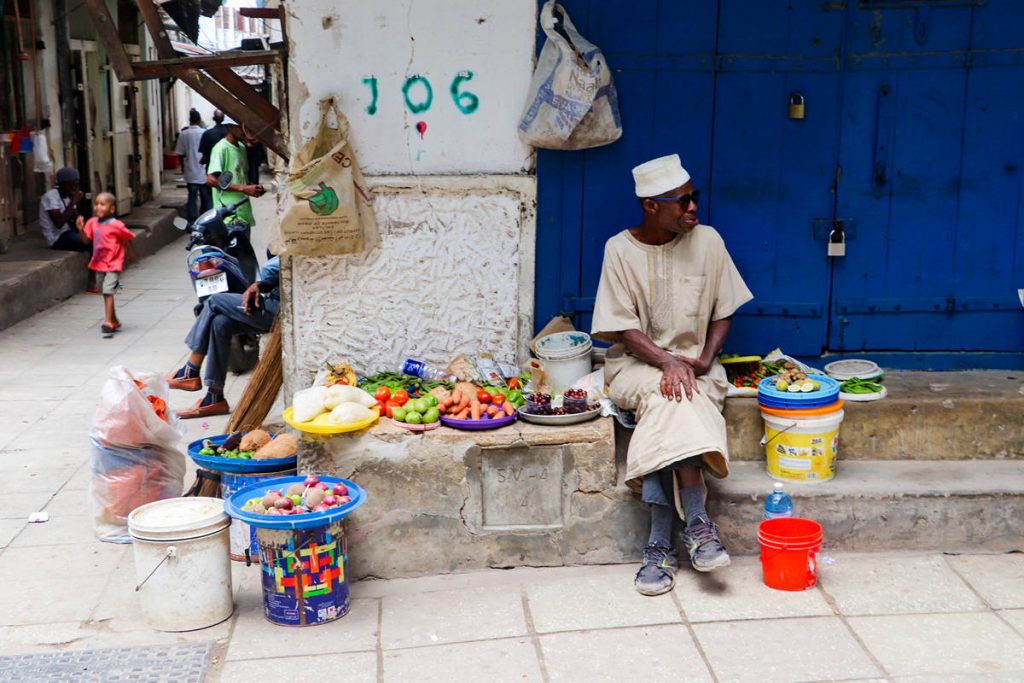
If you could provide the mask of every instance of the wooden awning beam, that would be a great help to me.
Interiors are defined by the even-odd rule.
[[[83,0],[93,21],[100,39],[106,48],[108,59],[115,73],[120,81],[127,81],[132,79],[133,74],[130,58],[122,42],[116,25],[112,18],[104,0]]]
[[[265,51],[256,51],[228,52],[177,58],[161,59],[157,61],[137,62],[131,62],[132,76],[131,80],[141,80],[173,76],[172,71],[177,68],[196,68],[208,70],[241,66],[273,64],[279,61],[281,55],[275,49]]]

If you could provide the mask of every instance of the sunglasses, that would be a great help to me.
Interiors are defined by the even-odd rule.
[[[691,202],[695,204],[699,202],[700,191],[695,189],[692,193],[676,198],[672,198],[652,197],[651,199],[656,201],[679,202],[682,208],[686,210]]]

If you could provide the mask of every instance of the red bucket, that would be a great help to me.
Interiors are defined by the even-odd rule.
[[[763,571],[763,580],[766,585],[779,590],[798,591],[813,587],[817,580],[817,556],[822,540],[822,526],[818,523],[810,519],[781,517],[762,521],[758,528],[758,537],[761,549],[760,557]]]

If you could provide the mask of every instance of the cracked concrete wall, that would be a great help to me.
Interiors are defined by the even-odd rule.
[[[304,439],[300,448],[301,471],[328,473],[358,481],[368,492],[368,502],[351,518],[351,576],[388,578],[424,575],[488,567],[551,566],[628,562],[637,559],[646,532],[645,509],[617,479],[610,420],[600,420],[577,429],[558,430],[558,435],[527,425],[476,435],[446,430],[420,435],[384,425],[363,433],[327,439]],[[533,514],[554,509],[559,514],[531,520]],[[488,508],[501,518],[489,520],[484,517]],[[545,474],[542,488],[537,475]]]
[[[532,148],[520,143],[516,130],[533,70],[537,6],[533,0],[436,0],[369,3],[346,0],[305,0],[287,4],[290,146],[294,151],[317,130],[320,99],[333,96],[350,122],[350,144],[372,190],[383,244],[373,252],[361,255],[287,259],[282,268],[286,304],[282,314],[286,394],[306,385],[326,356],[344,360],[365,373],[396,368],[409,356],[445,365],[457,353],[494,352],[499,359],[525,361],[533,328],[535,185]]]

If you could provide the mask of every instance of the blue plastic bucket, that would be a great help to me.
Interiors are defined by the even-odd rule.
[[[231,524],[229,532],[229,554],[232,560],[245,562],[247,549],[254,562],[259,554],[254,528],[241,519],[233,518]],[[295,475],[296,467],[269,473],[243,474],[226,472],[220,472],[221,482],[221,498],[226,500],[239,491],[250,486],[259,484],[266,480],[287,476]]]
[[[326,623],[344,616],[350,608],[349,587],[346,574],[347,550],[344,519],[338,519],[323,526],[306,529],[281,529],[255,528],[261,566],[265,618],[273,623],[288,626],[304,626]]]

